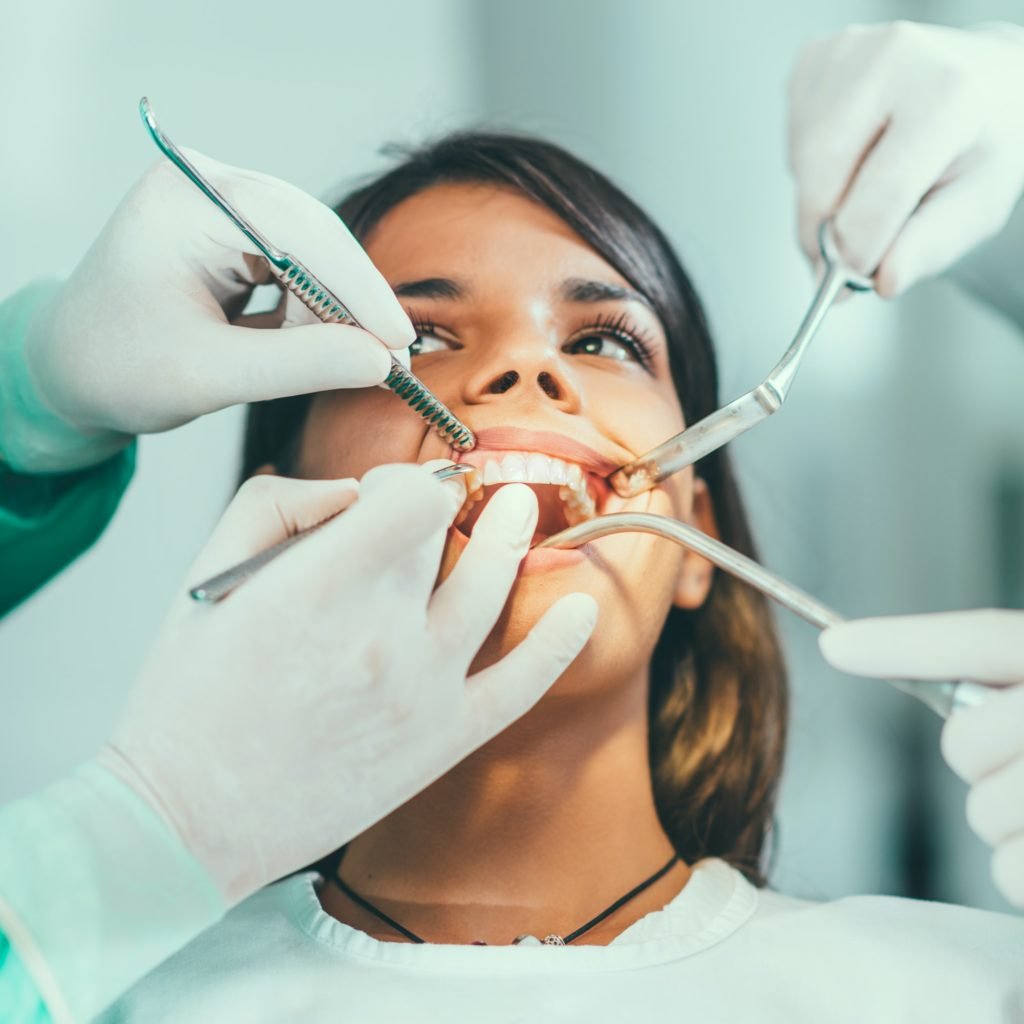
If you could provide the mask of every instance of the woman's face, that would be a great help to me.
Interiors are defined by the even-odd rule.
[[[655,490],[627,500],[611,492],[603,479],[610,471],[682,430],[685,420],[671,379],[664,330],[652,310],[621,276],[552,212],[509,190],[481,185],[438,185],[393,207],[367,239],[366,251],[405,305],[420,334],[411,361],[415,373],[478,437],[478,448],[460,458],[476,467],[484,490],[461,523],[449,531],[439,578],[450,573],[485,502],[504,480],[530,480],[540,505],[539,534],[549,535],[580,516],[628,509],[663,513],[713,531],[712,513],[704,487],[687,470]],[[705,600],[712,568],[702,559],[648,534],[619,534],[572,552],[541,550],[527,555],[502,617],[477,660],[477,667],[493,662],[517,643],[559,595],[586,591],[597,599],[601,614],[593,639],[557,687],[589,686],[644,671],[671,604],[694,608]],[[445,443],[389,391],[369,390],[320,394],[312,402],[299,453],[298,474],[311,477],[360,476],[378,464],[455,457]]]

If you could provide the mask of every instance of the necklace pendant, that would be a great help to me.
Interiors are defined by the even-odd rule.
[[[556,934],[549,934],[543,940],[535,936],[527,934],[523,934],[516,937],[513,941],[513,945],[534,946],[546,945],[549,946],[565,946],[566,944],[563,938]]]

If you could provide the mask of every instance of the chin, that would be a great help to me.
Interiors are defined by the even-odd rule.
[[[499,620],[470,666],[473,673],[493,665],[517,646],[558,599],[572,593],[587,592],[599,603],[599,623],[585,648],[543,698],[599,693],[646,675],[652,653],[671,606],[671,577],[654,569],[646,559],[635,562],[636,576],[631,580],[632,573],[615,573],[600,549],[616,539],[634,556],[640,555],[636,547],[649,548],[652,538],[639,535],[625,535],[596,541],[593,552],[576,553],[578,557],[565,564],[528,566],[532,554],[526,557]],[[462,536],[450,537],[445,554],[446,577],[468,541]]]

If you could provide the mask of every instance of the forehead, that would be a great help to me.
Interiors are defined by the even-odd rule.
[[[452,277],[512,287],[548,287],[567,278],[593,278],[628,287],[628,282],[552,211],[510,189],[480,184],[442,184],[406,199],[387,213],[369,235],[364,246],[373,262],[391,283],[430,277]]]

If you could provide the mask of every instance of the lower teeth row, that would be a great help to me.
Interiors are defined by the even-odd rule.
[[[568,486],[560,486],[558,492],[563,504],[569,526],[594,518],[596,512],[596,506],[593,498],[586,489],[578,490]],[[467,497],[454,522],[455,527],[461,525],[467,518],[470,512],[483,496],[483,488],[478,475],[476,472],[467,475]]]

